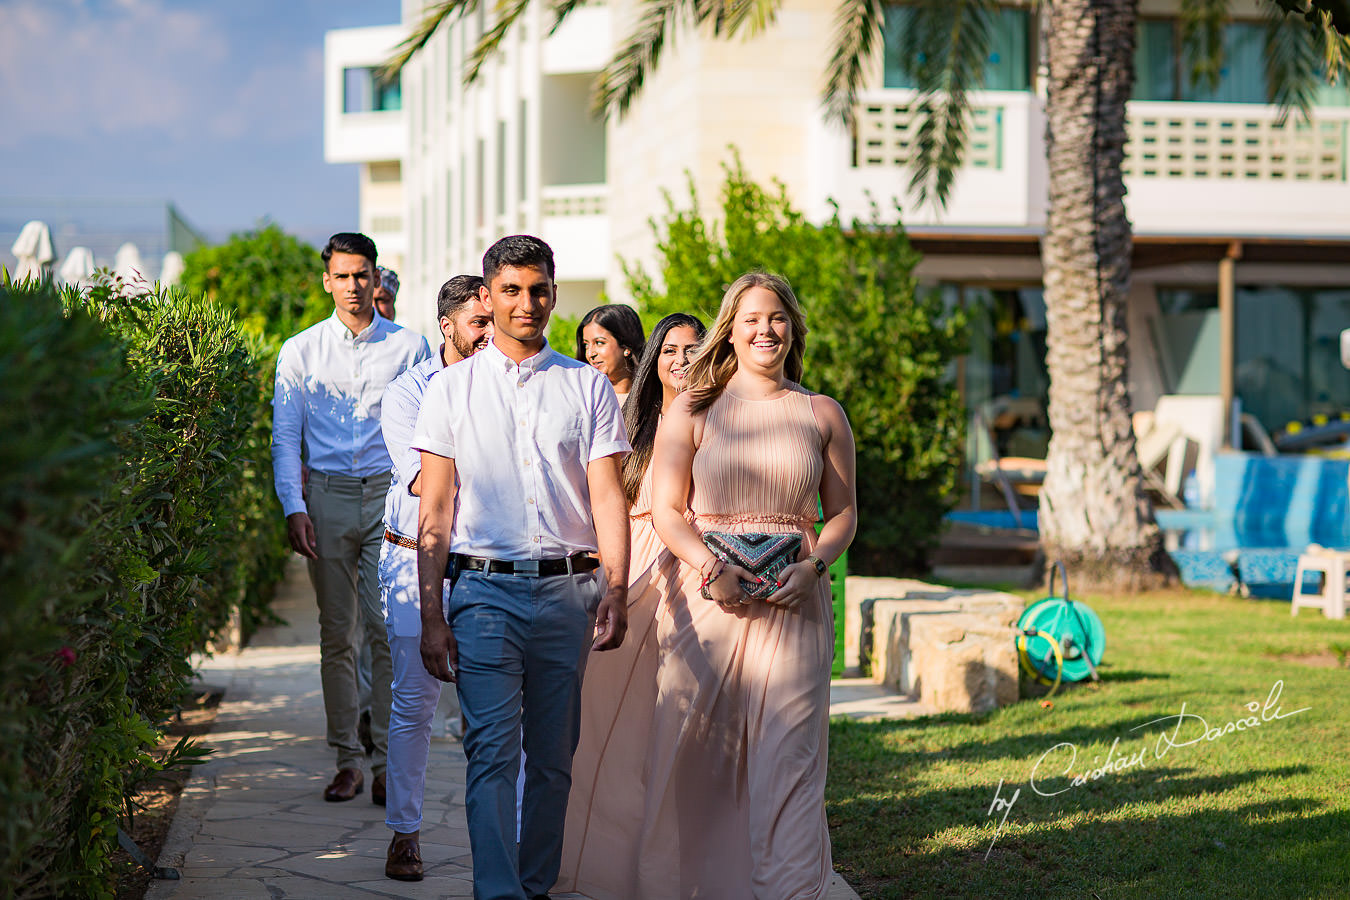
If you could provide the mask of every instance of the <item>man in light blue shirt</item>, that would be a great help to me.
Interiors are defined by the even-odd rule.
[[[425,338],[383,319],[372,307],[377,248],[367,236],[353,233],[334,234],[323,250],[325,290],[334,296],[334,315],[288,339],[279,353],[273,407],[273,459],[275,486],[286,518],[291,548],[306,557],[319,608],[321,667],[328,744],[336,751],[338,773],[323,794],[327,801],[350,800],[363,790],[362,762],[365,754],[357,735],[359,710],[356,665],[357,634],[360,627],[372,649],[372,796],[376,803],[384,802],[384,773],[392,671],[380,604],[377,568],[383,533],[382,518],[392,465],[380,428],[381,400],[386,387],[398,375],[431,355]]]

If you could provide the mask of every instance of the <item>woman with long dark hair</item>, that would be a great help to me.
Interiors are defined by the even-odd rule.
[[[654,527],[662,541],[681,562],[657,622],[660,657],[657,706],[650,731],[643,833],[634,861],[637,884],[631,896],[641,898],[707,897],[818,900],[827,894],[832,868],[824,804],[830,676],[834,637],[827,568],[843,553],[856,531],[855,441],[840,404],[801,387],[806,326],[800,306],[787,281],[776,275],[749,272],[729,286],[715,323],[687,372],[688,389],[672,403],[657,434],[652,470]],[[818,538],[814,530],[818,502],[824,518]]]
[[[607,376],[622,406],[630,391],[637,364],[643,354],[645,343],[641,321],[634,309],[625,303],[600,305],[586,313],[577,329],[577,346],[575,358],[589,364]]]
[[[623,480],[630,507],[631,547],[630,551],[628,633],[619,649],[591,655],[583,684],[581,708],[581,736],[572,767],[572,786],[565,829],[562,869],[557,891],[577,891],[597,900],[631,900],[635,895],[632,869],[614,864],[636,855],[644,808],[643,773],[649,748],[649,734],[656,697],[658,658],[655,621],[659,605],[679,575],[675,560],[663,547],[652,525],[650,464],[659,421],[684,387],[688,365],[706,329],[697,318],[680,312],[662,319],[653,330],[637,368],[624,414],[633,450],[624,461]]]

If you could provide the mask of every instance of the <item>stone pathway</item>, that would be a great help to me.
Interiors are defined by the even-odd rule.
[[[146,900],[192,900],[196,898],[345,900],[349,898],[468,898],[472,896],[471,858],[463,805],[464,759],[457,741],[434,736],[427,780],[421,843],[427,878],[419,883],[396,882],[382,876],[390,832],[384,823],[384,809],[369,801],[369,772],[366,792],[347,803],[325,803],[320,796],[333,768],[332,755],[323,738],[324,716],[318,670],[317,616],[309,583],[297,556],[273,608],[291,624],[262,630],[246,650],[205,661],[200,669],[202,683],[226,690],[213,730],[202,742],[216,750],[188,782],[158,865],[179,868],[182,880],[152,882]],[[854,679],[834,683],[832,712],[860,716],[915,714],[923,711],[864,681]],[[829,900],[856,900],[858,895],[836,874]]]

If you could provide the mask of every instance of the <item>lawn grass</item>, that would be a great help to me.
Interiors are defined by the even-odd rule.
[[[1171,897],[1350,897],[1350,669],[1346,668],[1350,621],[1330,621],[1314,610],[1291,619],[1288,604],[1179,590],[1120,597],[1083,597],[1102,618],[1108,639],[1099,684],[1062,689],[1048,709],[1032,698],[992,713],[870,723],[832,722],[827,806],[836,868],[865,898],[1072,898],[1076,900]],[[1216,728],[1255,714],[1259,722],[1274,685],[1281,680],[1280,720],[1271,706],[1260,725],[1206,741],[1198,719],[1177,720],[1182,710]],[[1062,773],[1090,774],[1105,762],[1115,740],[1120,768],[1076,786]],[[990,814],[995,794],[1015,803]],[[1049,796],[1037,795],[1028,780],[1042,755],[1035,784]]]

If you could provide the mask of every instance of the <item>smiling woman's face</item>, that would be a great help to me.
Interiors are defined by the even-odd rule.
[[[792,340],[792,326],[787,312],[782,302],[774,292],[761,286],[753,286],[744,293],[739,304],[729,339],[735,351],[739,365],[765,369],[780,369],[785,365]]]
[[[617,383],[630,376],[629,366],[623,349],[618,340],[610,331],[592,321],[584,327],[582,334],[583,346],[586,362],[607,376],[611,383]]]
[[[664,388],[671,393],[677,393],[684,388],[687,369],[700,342],[694,330],[691,326],[677,326],[668,331],[661,345],[657,362],[657,371],[658,377]]]

